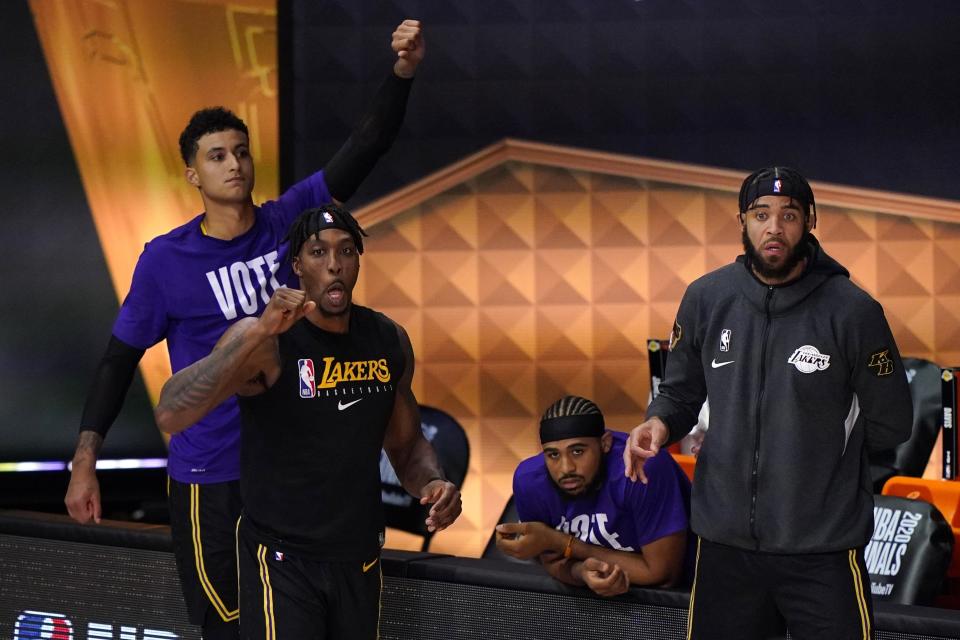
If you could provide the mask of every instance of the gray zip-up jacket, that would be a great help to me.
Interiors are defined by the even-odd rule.
[[[742,255],[732,264],[712,272],[692,283],[683,297],[672,334],[672,346],[660,392],[647,411],[647,418],[659,416],[670,428],[670,443],[681,439],[695,424],[705,396],[710,398],[710,426],[697,461],[692,498],[692,529],[707,540],[748,550],[781,553],[815,553],[862,547],[870,538],[873,526],[873,498],[866,450],[890,449],[910,436],[913,407],[901,359],[880,304],[850,281],[848,271],[825,253],[811,237],[811,255],[802,277],[788,284],[770,287],[756,279]]]

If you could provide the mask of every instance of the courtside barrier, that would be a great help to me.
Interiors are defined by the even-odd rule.
[[[199,639],[197,629],[187,624],[166,528],[117,523],[88,526],[75,525],[67,517],[0,510],[0,638],[33,638],[153,640],[164,638]],[[539,567],[424,553],[385,551],[383,559],[384,586],[380,637],[400,639],[543,639],[632,637],[652,640],[685,638],[687,593],[679,590],[635,589],[615,599],[601,599],[582,589],[567,587],[549,578]],[[950,610],[876,603],[876,638],[883,640],[927,640],[960,637],[960,614]]]

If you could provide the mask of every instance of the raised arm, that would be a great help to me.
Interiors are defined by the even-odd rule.
[[[402,327],[396,325],[400,343],[407,365],[398,383],[394,408],[385,433],[384,448],[405,490],[412,495],[420,497],[421,504],[432,504],[426,523],[429,531],[439,531],[450,525],[460,514],[462,507],[460,491],[454,484],[446,480],[432,445],[423,437],[418,404],[411,387],[414,368],[414,355],[408,335]]]
[[[225,332],[209,355],[176,373],[164,385],[154,414],[158,425],[164,433],[177,433],[189,427],[230,396],[235,394],[252,395],[263,391],[275,382],[281,371],[275,336],[288,330],[292,325],[315,307],[315,303],[306,299],[305,292],[283,287],[275,292],[260,318],[245,318],[235,323]]]
[[[413,78],[420,63],[424,58],[426,47],[420,22],[416,20],[404,20],[392,34],[391,47],[397,55],[392,72],[385,79],[368,110],[360,119],[351,135],[324,168],[324,176],[331,195],[337,204],[343,203],[351,197],[382,155],[389,150],[402,125]]]

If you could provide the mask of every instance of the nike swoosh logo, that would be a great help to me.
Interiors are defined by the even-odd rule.
[[[717,363],[715,357],[711,363],[712,368],[716,369],[727,365],[730,364],[734,363],[736,361],[729,361],[721,362]]]
[[[359,402],[364,398],[361,398],[347,403],[339,402],[338,403],[338,409],[342,411]]]
[[[362,569],[363,573],[367,572],[378,562],[379,558],[375,558],[374,560],[368,563],[363,563]]]

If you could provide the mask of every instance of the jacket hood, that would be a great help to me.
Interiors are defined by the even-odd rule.
[[[777,316],[788,312],[833,278],[838,277],[850,278],[848,270],[826,253],[818,241],[812,234],[808,234],[809,255],[805,269],[797,279],[780,285],[771,285],[761,282],[753,272],[746,255],[740,255],[735,260],[743,267],[738,270],[738,282],[742,292],[749,302],[761,313],[766,313],[768,302],[770,316]]]

